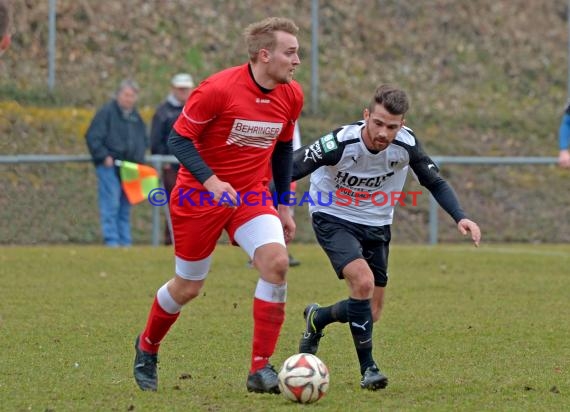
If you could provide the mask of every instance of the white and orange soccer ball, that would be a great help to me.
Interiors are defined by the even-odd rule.
[[[315,402],[324,397],[328,390],[330,378],[329,372],[327,367],[317,356],[306,353],[298,353],[286,359],[278,375],[278,382],[281,393],[288,399],[294,402],[305,403],[310,403]]]

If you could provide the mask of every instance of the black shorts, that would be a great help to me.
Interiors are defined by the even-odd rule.
[[[357,259],[365,259],[374,274],[375,286],[386,287],[388,279],[387,268],[388,264],[389,246],[391,235],[390,225],[378,226],[369,226],[355,223],[316,211],[312,216],[312,223],[317,240],[328,256],[333,267],[339,279],[344,279],[342,272],[347,264]]]

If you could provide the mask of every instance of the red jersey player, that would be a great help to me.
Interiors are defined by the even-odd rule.
[[[284,319],[287,284],[288,255],[285,244],[295,236],[295,224],[287,206],[288,198],[283,196],[276,210],[267,188],[266,164],[271,160],[276,189],[279,194],[288,192],[291,178],[292,137],[295,123],[303,106],[303,92],[292,76],[300,62],[298,54],[297,26],[289,19],[272,17],[248,26],[244,32],[249,54],[249,63],[224,70],[203,81],[191,94],[171,133],[169,146],[182,165],[170,201],[175,250],[175,277],[158,289],[144,331],[136,338],[135,347],[134,377],[141,390],[157,390],[157,354],[160,343],[178,316],[182,306],[198,296],[209,271],[213,251],[222,232],[226,230],[232,241],[242,247],[252,259],[260,275],[253,300],[254,323],[251,364],[245,387],[251,392],[278,393],[277,374],[268,360],[273,353]]]

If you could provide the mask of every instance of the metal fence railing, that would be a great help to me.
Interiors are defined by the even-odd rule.
[[[86,154],[84,155],[4,155],[0,156],[0,165],[5,164],[12,165],[16,164],[37,163],[63,163],[67,162],[84,163],[91,162],[91,156]],[[153,246],[158,246],[160,243],[160,207],[152,207],[152,233],[151,242]],[[150,164],[158,171],[162,170],[162,164],[167,163],[178,162],[174,156],[162,155],[150,155],[146,157],[146,162]]]
[[[440,168],[447,164],[485,165],[549,165],[556,164],[558,159],[554,157],[480,157],[458,156],[432,156],[431,158]],[[438,205],[435,199],[430,194],[429,211],[429,244],[437,244],[438,240]]]
[[[432,156],[432,159],[441,167],[454,164],[473,165],[552,165],[557,163],[557,157],[476,157],[450,156]],[[31,163],[54,163],[77,162],[90,162],[92,158],[88,155],[2,155],[0,158],[0,165],[7,165]],[[429,208],[429,238],[428,240],[430,244],[437,244],[438,240],[438,205],[434,198],[430,195]],[[152,212],[152,233],[151,242],[154,247],[160,245],[160,208],[154,206]],[[163,163],[177,162],[175,156],[151,155],[146,158],[147,162],[160,171]]]

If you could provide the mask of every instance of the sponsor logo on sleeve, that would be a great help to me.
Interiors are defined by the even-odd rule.
[[[338,148],[338,145],[335,138],[332,134],[328,134],[320,139],[321,145],[323,149],[324,152],[327,153],[334,150]]]

